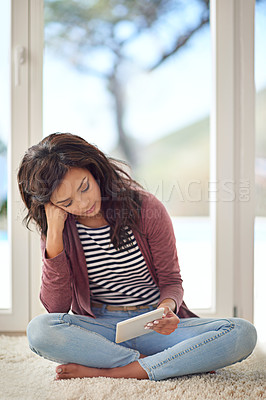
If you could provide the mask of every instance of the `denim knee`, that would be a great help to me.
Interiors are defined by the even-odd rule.
[[[256,345],[257,339],[257,332],[255,326],[248,321],[244,319],[240,318],[233,318],[233,322],[235,323],[236,328],[238,331],[238,339],[236,344],[237,348],[242,356],[242,360],[243,359],[249,356],[253,351]]]
[[[55,318],[55,314],[43,314],[37,316],[31,320],[27,327],[27,335],[30,348],[37,353],[45,348],[49,343],[51,339],[50,334],[51,336],[51,328],[52,322]]]

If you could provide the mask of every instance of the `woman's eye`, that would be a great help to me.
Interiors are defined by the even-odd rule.
[[[69,203],[66,205],[64,205],[65,208],[70,206],[72,203],[71,201],[70,203]]]
[[[87,181],[87,186],[85,187],[86,188],[81,191],[82,193],[87,191],[89,188],[89,184]]]

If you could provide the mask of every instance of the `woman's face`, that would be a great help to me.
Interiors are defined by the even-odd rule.
[[[53,204],[74,215],[86,217],[94,217],[101,211],[101,195],[100,188],[93,176],[87,169],[79,168],[71,168],[66,174],[60,184],[52,194],[50,200]]]

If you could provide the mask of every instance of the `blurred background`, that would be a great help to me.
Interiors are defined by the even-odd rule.
[[[210,117],[212,85],[211,58],[211,42],[208,0],[123,0],[44,0],[44,9],[43,122],[43,136],[56,132],[69,132],[81,136],[98,147],[108,155],[127,161],[132,176],[163,202],[171,216],[175,229],[179,259],[185,292],[185,300],[191,308],[208,309],[214,307],[215,291],[214,285],[215,267],[212,262],[210,205]],[[266,1],[256,0],[255,30],[256,129],[256,161],[255,166],[256,190],[255,249],[255,304],[261,304],[261,285],[265,261],[266,225]],[[2,63],[0,67],[0,86],[2,95],[0,101],[2,112],[0,116],[0,252],[8,257],[7,246],[7,158],[9,142],[9,129],[8,88],[9,64]],[[11,274],[1,266],[0,308],[9,308],[10,297],[3,293]],[[9,51],[6,36],[8,32],[8,23],[3,19],[0,29],[0,45],[4,53]]]

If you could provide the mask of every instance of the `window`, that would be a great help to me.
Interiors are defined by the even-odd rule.
[[[211,255],[211,222],[209,208],[209,160],[210,144],[209,123],[211,88],[211,50],[208,8],[205,1],[179,2],[171,0],[164,2],[139,1],[122,4],[118,1],[103,2],[101,6],[96,2],[86,4],[82,1],[58,2],[48,0],[44,2],[45,18],[44,91],[44,136],[57,131],[78,134],[112,156],[125,160],[130,164],[132,176],[163,202],[172,218],[176,235],[178,255],[184,282],[185,300],[191,308],[206,309],[214,308],[214,266]],[[173,50],[179,46],[178,52]],[[202,296],[203,285],[205,289]]]
[[[0,21],[0,48],[1,52],[0,75],[0,107],[1,111],[0,116],[0,172],[1,176],[0,193],[0,252],[1,256],[0,271],[0,309],[11,309],[11,271],[10,248],[9,244],[10,242],[9,227],[7,215],[8,186],[8,148],[10,145],[10,64],[10,22],[11,16],[10,1],[6,1],[1,4]]]

